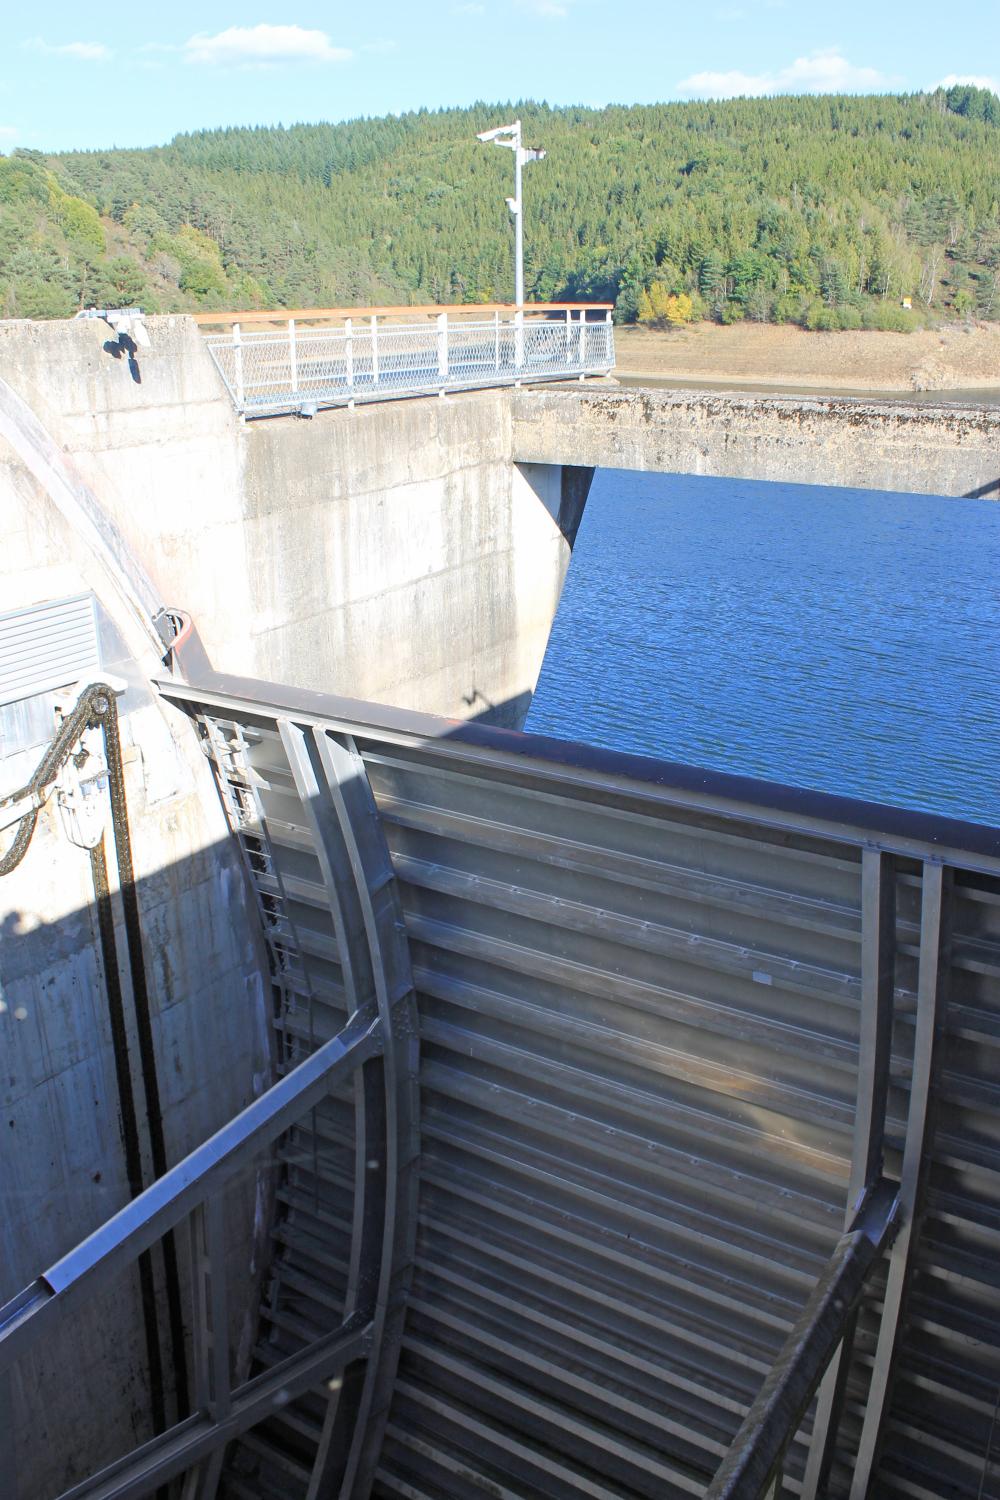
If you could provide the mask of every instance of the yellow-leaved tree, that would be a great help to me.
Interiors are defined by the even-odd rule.
[[[649,289],[649,293],[654,317],[657,321],[664,321],[668,316],[668,306],[670,298],[665,286],[660,282],[654,282]]]
[[[693,313],[692,298],[686,293],[676,294],[667,297],[665,313],[666,320],[673,326],[681,326],[691,321]]]

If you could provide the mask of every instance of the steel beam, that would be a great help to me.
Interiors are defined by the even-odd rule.
[[[365,767],[353,739],[280,717],[277,727],[316,846],[343,959],[349,1004],[374,1003],[383,1026],[383,1052],[363,1069],[357,1080],[355,1198],[346,1311],[372,1320],[375,1354],[361,1367],[346,1370],[343,1382],[329,1402],[308,1490],[308,1500],[367,1493],[375,1473],[402,1335],[403,1294],[412,1261],[416,1227],[414,1164],[418,1148],[418,1114],[415,994],[394,871]]]
[[[194,1295],[194,1315],[192,1321],[196,1403],[198,1409],[221,1421],[228,1413],[230,1401],[229,1338],[225,1267],[225,1236],[222,1199],[217,1193],[198,1206],[190,1218],[191,1238],[192,1280]]]
[[[893,1235],[898,1204],[895,1185],[883,1181],[868,1195],[850,1230],[841,1237],[811,1296],[736,1435],[705,1496],[705,1500],[755,1500],[779,1479],[780,1463],[864,1289],[865,1282]]]
[[[288,716],[302,727],[310,725],[365,740],[420,748],[448,761],[513,772],[555,789],[608,799],[627,788],[628,795],[702,814],[748,819],[758,826],[819,836],[847,848],[877,843],[893,853],[922,860],[931,848],[944,863],[1000,874],[1000,828],[833,795],[544,736],[522,734],[474,722],[462,723],[409,710],[208,671],[194,685],[163,678],[154,681],[161,696],[197,714],[230,713],[253,722]]]
[[[900,1185],[901,1228],[891,1254],[875,1356],[849,1500],[865,1500],[876,1472],[885,1419],[890,1405],[892,1375],[916,1237],[915,1232],[927,1169],[926,1150],[931,1132],[932,1088],[944,1011],[944,990],[950,940],[950,917],[953,871],[930,859],[923,864],[917,1008],[910,1095]]]
[[[76,1247],[0,1310],[0,1371],[4,1370],[71,1310],[113,1283],[114,1278],[208,1197],[219,1192],[226,1181],[325,1096],[336,1083],[349,1076],[381,1047],[380,1021],[366,1012],[304,1061]]]
[[[62,1495],[58,1500],[139,1500],[202,1460],[306,1391],[370,1352],[372,1341],[371,1324],[340,1328],[239,1387],[232,1395],[230,1411],[219,1422],[202,1412],[168,1430]]]
[[[878,1181],[882,1173],[887,1100],[889,1083],[895,981],[896,863],[892,856],[871,847],[862,851],[861,894],[862,934],[861,971],[862,990],[859,1023],[855,1135],[847,1196],[846,1230],[865,1192]],[[822,1382],[819,1392],[802,1487],[802,1500],[815,1500],[825,1487],[834,1452],[853,1349],[856,1318],[851,1318]]]

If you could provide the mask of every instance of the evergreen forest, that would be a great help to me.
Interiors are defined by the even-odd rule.
[[[476,132],[521,115],[527,144],[545,148],[548,158],[525,169],[525,282],[528,299],[613,301],[617,320],[670,324],[698,318],[797,322],[809,328],[907,328],[939,317],[1000,319],[1000,98],[965,85],[912,96],[807,96],[585,109],[521,102],[325,124],[229,129],[180,135],[165,147],[63,154],[18,150],[0,160],[0,317],[66,317],[82,306],[143,305],[148,311],[502,301],[511,299],[513,235],[504,197],[512,191],[511,154],[477,143]]]

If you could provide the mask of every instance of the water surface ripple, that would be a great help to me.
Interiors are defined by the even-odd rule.
[[[526,729],[991,824],[1000,823],[1000,607],[996,588],[1000,558],[1000,503],[600,470],[594,482]]]

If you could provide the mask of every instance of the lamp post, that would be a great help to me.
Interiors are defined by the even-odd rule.
[[[513,124],[478,133],[476,138],[483,143],[491,143],[511,149],[514,153],[515,173],[515,195],[506,199],[507,206],[514,219],[515,229],[515,304],[519,312],[523,307],[524,297],[523,268],[522,167],[529,162],[544,159],[547,153],[543,149],[522,147],[521,122],[517,119]]]

